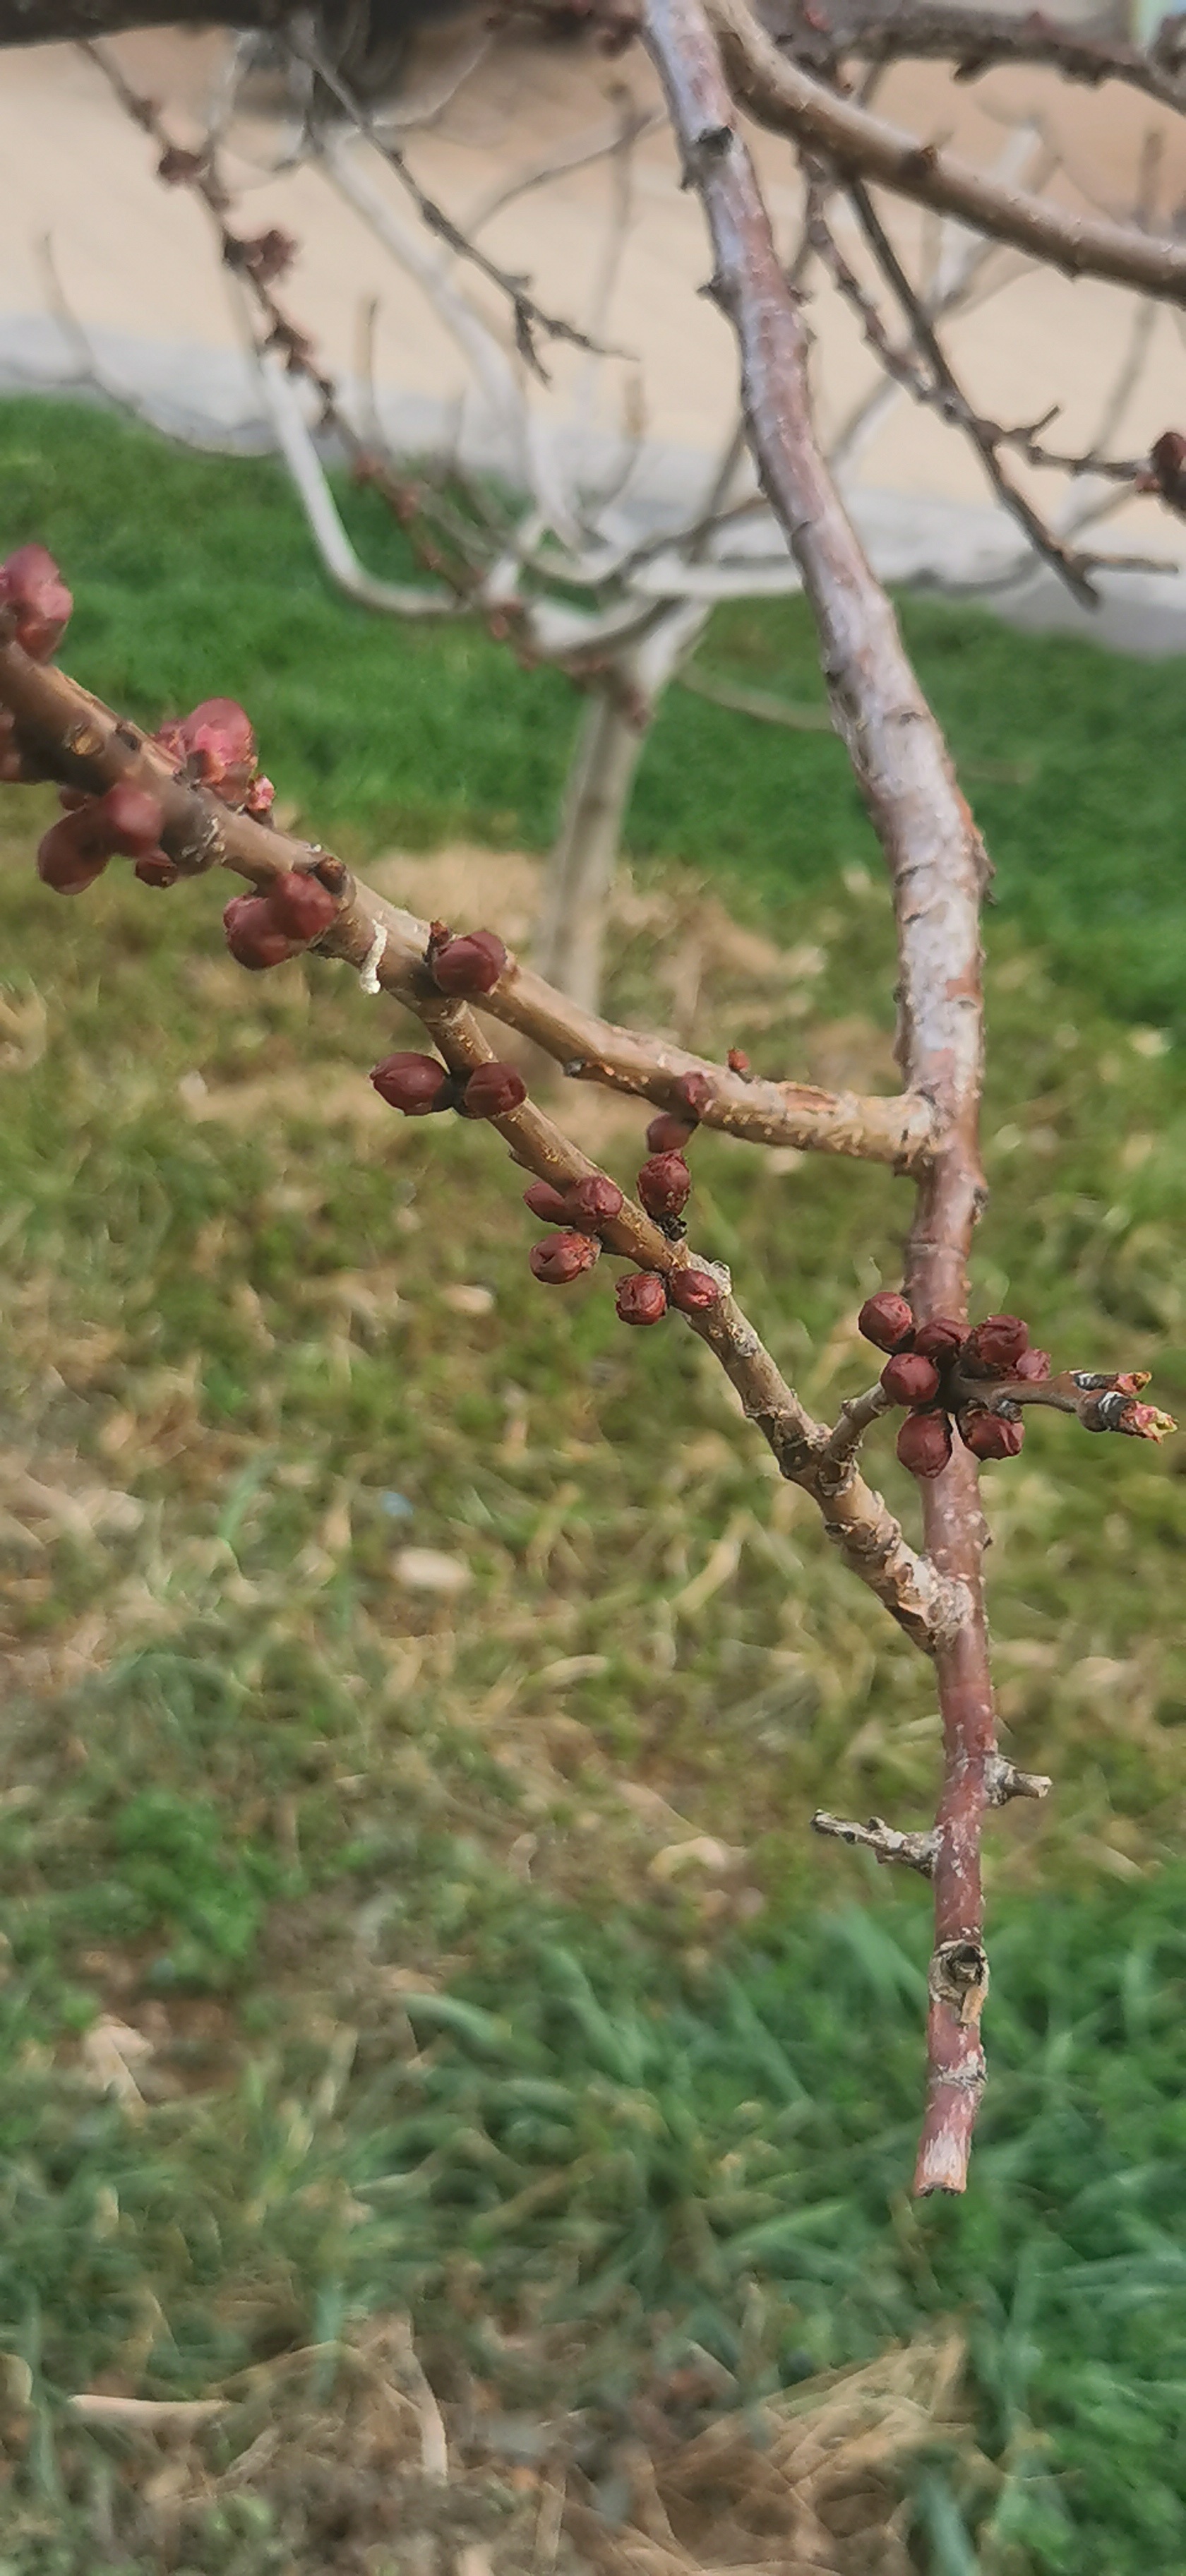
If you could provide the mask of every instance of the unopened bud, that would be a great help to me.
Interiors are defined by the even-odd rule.
[[[953,1443],[950,1424],[943,1412],[909,1413],[900,1428],[896,1444],[899,1461],[916,1476],[926,1479],[939,1475],[950,1461]]]
[[[879,1292],[864,1302],[858,1317],[858,1328],[862,1336],[884,1352],[895,1352],[913,1343],[914,1321],[912,1311],[905,1297],[895,1292]]]
[[[663,1112],[652,1119],[646,1130],[646,1142],[651,1154],[665,1154],[669,1152],[682,1152],[695,1132],[695,1124]]]
[[[723,1292],[719,1281],[710,1273],[702,1269],[688,1265],[673,1270],[668,1276],[667,1287],[671,1305],[686,1313],[703,1311],[720,1301]]]
[[[0,603],[13,613],[17,644],[36,662],[47,662],[56,650],[71,615],[74,600],[53,557],[44,546],[33,542],[15,551],[0,566]]]
[[[462,1105],[467,1115],[477,1118],[496,1119],[509,1115],[521,1105],[527,1096],[527,1086],[515,1067],[493,1060],[481,1066],[470,1076],[464,1091]]]
[[[938,1395],[940,1384],[939,1373],[932,1360],[915,1352],[896,1353],[889,1359],[881,1375],[881,1386],[894,1404],[907,1405],[928,1405]]]
[[[482,995],[492,990],[506,969],[507,951],[501,939],[493,931],[482,930],[448,939],[432,953],[430,963],[434,980],[441,991],[452,996]]]
[[[337,907],[334,897],[314,874],[298,871],[288,871],[270,884],[267,899],[278,928],[291,940],[305,944],[320,936],[335,918]]]
[[[711,1081],[701,1073],[694,1072],[679,1079],[675,1087],[677,1096],[684,1109],[689,1112],[695,1121],[703,1117],[712,1105],[714,1095]]]
[[[1024,1423],[1011,1421],[985,1410],[968,1409],[959,1415],[959,1429],[965,1445],[979,1460],[996,1460],[1014,1457],[1020,1452],[1025,1436]]]
[[[157,849],[147,853],[136,862],[134,874],[141,883],[158,890],[165,890],[178,883],[181,871],[162,849]]]
[[[1029,1343],[1028,1325],[1019,1317],[1003,1314],[988,1317],[973,1329],[966,1341],[962,1356],[964,1368],[974,1375],[996,1375],[1014,1372]]]
[[[646,1326],[658,1323],[666,1313],[667,1297],[663,1278],[657,1273],[636,1272],[627,1274],[618,1281],[615,1300],[618,1317],[625,1323],[636,1326]]]
[[[379,1095],[387,1104],[409,1116],[426,1115],[453,1105],[453,1083],[447,1069],[438,1059],[415,1053],[397,1053],[384,1060],[372,1070],[369,1079]]]
[[[616,1184],[602,1174],[587,1175],[565,1191],[565,1211],[571,1225],[595,1230],[619,1217],[625,1203],[623,1194]]]
[[[953,1317],[935,1316],[917,1328],[913,1343],[914,1350],[932,1361],[941,1369],[950,1363],[959,1353],[965,1338],[965,1327]]]
[[[260,896],[234,897],[224,910],[223,919],[228,948],[237,961],[251,971],[263,971],[285,962],[296,953],[294,944],[279,927],[268,901]]]
[[[657,1219],[678,1217],[686,1204],[691,1188],[691,1175],[685,1159],[678,1153],[657,1154],[643,1165],[638,1175],[639,1197],[648,1213]]]
[[[257,763],[257,743],[252,723],[240,704],[228,698],[214,698],[201,702],[187,717],[164,724],[155,738],[177,770],[183,771],[233,806],[242,806],[251,786]]]
[[[37,848],[37,871],[43,882],[62,895],[78,894],[95,882],[106,866],[110,845],[103,836],[94,834],[88,809],[84,808],[62,818],[48,829]]]
[[[1050,1353],[1031,1347],[1022,1352],[1014,1365],[1013,1374],[1029,1382],[1042,1382],[1050,1376],[1052,1363]]]
[[[547,1181],[537,1180],[523,1193],[524,1203],[532,1213],[542,1221],[558,1225],[564,1223],[568,1210],[567,1198]]]
[[[529,1258],[533,1275],[544,1284],[569,1284],[594,1265],[600,1254],[600,1244],[586,1232],[567,1231],[551,1234],[532,1247]]]
[[[164,820],[164,809],[159,796],[126,780],[121,780],[108,789],[94,804],[95,823],[109,834],[111,848],[138,861],[158,848]]]

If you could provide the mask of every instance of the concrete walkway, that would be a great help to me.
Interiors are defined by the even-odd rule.
[[[167,425],[220,442],[254,444],[264,435],[253,372],[243,356],[208,218],[190,191],[160,185],[151,144],[121,115],[95,66],[70,48],[46,48],[0,58],[0,385],[65,386],[81,372],[76,336],[53,315],[57,304],[84,327],[100,375]],[[483,245],[509,269],[528,273],[541,303],[585,320],[602,294],[601,334],[629,355],[595,370],[578,352],[550,352],[551,390],[534,397],[554,439],[581,442],[593,478],[623,454],[624,427],[644,442],[625,500],[634,519],[660,523],[702,490],[709,457],[729,429],[736,379],[733,341],[716,309],[697,293],[708,267],[701,211],[680,187],[669,140],[660,120],[637,147],[621,262],[607,295],[603,268],[616,165],[604,159],[513,200],[482,230]],[[474,454],[490,439],[464,360],[418,286],[315,168],[271,174],[283,129],[259,114],[237,121],[225,167],[242,198],[235,220],[254,231],[278,224],[301,244],[284,300],[338,376],[357,372],[360,313],[376,304],[376,374],[387,432],[412,450],[461,416]],[[530,47],[502,39],[459,92],[442,121],[411,136],[408,154],[421,181],[465,223],[513,171],[609,132],[625,91],[640,109],[655,105],[652,79],[641,57],[611,65],[570,47]],[[951,325],[948,347],[973,400],[992,417],[1025,420],[1061,401],[1058,442],[1086,446],[1131,339],[1135,307],[1119,290],[1032,271],[999,252],[979,283],[1000,289]],[[998,586],[1018,553],[1014,527],[986,498],[982,472],[964,440],[902,396],[887,405],[847,476],[849,499],[881,571],[897,579]],[[1044,131],[1066,164],[1053,185],[1066,202],[1128,203],[1142,138],[1155,113],[1125,92],[1069,92],[1040,73],[1012,73],[956,90],[933,67],[918,67],[886,83],[884,112],[924,134],[947,132],[966,156],[994,161],[1020,120]],[[1130,503],[1098,532],[1101,549],[1148,554],[1176,567],[1168,576],[1108,575],[1100,613],[1083,612],[1046,573],[996,597],[1025,622],[1061,623],[1145,652],[1186,647],[1186,528],[1148,503]],[[129,76],[165,104],[178,140],[193,140],[224,55],[223,38],[124,38],[118,52]],[[1179,316],[1155,313],[1139,383],[1112,435],[1113,452],[1141,453],[1164,426],[1186,424],[1186,361]],[[848,310],[825,288],[811,305],[821,420],[834,437],[879,378]],[[800,200],[789,150],[763,135],[756,147],[775,218],[791,243]],[[1186,196],[1186,136],[1168,119],[1158,185],[1163,225]],[[416,222],[396,182],[365,143],[356,145],[355,164],[411,233]],[[506,312],[481,280],[457,267],[451,273],[506,342]],[[412,88],[429,93],[447,77],[454,33],[416,66]],[[1060,506],[1056,481],[1047,475],[1027,483],[1049,512]],[[896,220],[903,245],[918,259],[920,231],[909,211]]]

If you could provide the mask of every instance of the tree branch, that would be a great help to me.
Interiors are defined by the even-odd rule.
[[[743,0],[707,0],[712,24],[720,38],[729,84],[739,104],[758,122],[833,164],[844,179],[863,178],[1002,240],[1071,276],[1095,275],[1174,304],[1186,304],[1186,245],[1108,221],[1069,213],[1046,200],[1003,186],[976,169],[874,115],[786,59],[754,19]]]

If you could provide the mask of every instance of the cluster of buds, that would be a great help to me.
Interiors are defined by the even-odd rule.
[[[56,652],[72,612],[73,598],[52,555],[39,543],[31,543],[15,551],[0,566],[0,636],[15,643],[35,662],[48,663]],[[0,783],[35,783],[45,774],[18,735],[16,721],[9,711],[0,709]]]
[[[287,961],[322,936],[334,919],[338,905],[335,896],[316,874],[302,871],[288,871],[274,879],[265,893],[232,898],[224,910],[223,919],[228,948],[237,961],[251,971],[262,971]]]
[[[1052,1377],[1050,1354],[1031,1346],[1028,1324],[1016,1315],[994,1314],[969,1330],[953,1318],[937,1316],[918,1326],[905,1296],[883,1291],[867,1300],[858,1319],[861,1334],[888,1356],[880,1384],[891,1403],[909,1408],[897,1440],[898,1459],[917,1477],[938,1476],[953,1456],[953,1428],[971,1453],[981,1461],[1016,1457],[1024,1442],[1023,1404],[1037,1402],[1076,1414],[1085,1429],[1159,1440],[1174,1427],[1171,1418],[1139,1400],[1148,1373],[1105,1374],[1070,1371]]]
[[[395,1053],[374,1067],[369,1077],[380,1098],[406,1116],[417,1117],[455,1109],[468,1118],[496,1120],[511,1115],[526,1099],[526,1084],[514,1066],[496,1061],[486,1062],[469,1075],[452,1073],[438,1058],[418,1053]]]
[[[547,1182],[535,1182],[523,1196],[530,1211],[560,1228],[533,1246],[529,1261],[534,1276],[545,1285],[568,1285],[592,1267],[601,1253],[604,1229],[621,1215],[625,1202],[619,1187],[601,1175],[592,1175],[558,1189]],[[644,1327],[660,1323],[670,1306],[689,1314],[703,1311],[720,1300],[721,1282],[710,1272],[687,1262],[669,1271],[631,1271],[618,1280],[615,1299],[618,1318],[631,1326]],[[691,1190],[691,1173],[679,1147],[692,1133],[690,1125],[664,1115],[651,1122],[646,1138],[653,1151],[638,1173],[637,1188],[642,1206],[671,1242],[682,1240],[685,1231],[681,1215]]]

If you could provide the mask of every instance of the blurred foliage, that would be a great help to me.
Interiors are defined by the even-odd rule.
[[[928,1671],[829,1550],[810,1507],[778,1481],[704,1350],[674,1322],[647,1336],[619,1331],[603,1274],[555,1297],[529,1281],[519,1178],[489,1135],[450,1120],[406,1125],[376,1103],[364,1071],[408,1026],[317,959],[247,983],[223,955],[215,884],[150,895],[117,869],[77,905],[49,896],[29,864],[47,794],[9,803],[0,1080],[6,1314],[0,1353],[0,1508],[10,1719],[0,1772],[0,1868],[6,1893],[0,2351],[22,2403],[17,2540],[0,2542],[5,2576],[93,2576],[96,2530],[56,2486],[61,2396],[101,2374],[150,2394],[190,2393],[399,2301],[514,2405],[616,2401],[660,2355],[704,2344],[751,2394],[953,2314],[970,2337],[989,2493],[940,2460],[919,2493],[918,2563],[937,2576],[983,2567],[1122,2576],[1180,2562],[1183,2353],[1181,1846],[1186,1649],[1181,1458],[1035,1421],[1020,1462],[985,1472],[999,1691],[1008,1751],[1057,1780],[1046,1807],[1012,1807],[991,1827],[993,2075],[971,2194],[953,2209],[905,2201],[920,2090],[927,1900],[804,1834],[813,1805],[922,1822],[932,1805],[939,1738]],[[100,415],[16,404],[2,415],[12,536],[46,535],[79,591],[79,674],[151,716],[209,689],[239,688],[261,718],[269,767],[327,831],[500,829],[483,778],[516,780],[504,830],[543,839],[570,722],[569,698],[463,637],[393,637],[330,602],[308,568],[273,470],[153,454],[161,522],[136,516],[143,442]],[[987,1161],[994,1194],[975,1255],[977,1303],[1020,1308],[1061,1363],[1152,1366],[1158,1400],[1186,1411],[1182,1243],[1186,1076],[1162,1031],[1110,1017],[1095,956],[1074,956],[1074,801],[1067,790],[1051,951],[1033,948],[1020,893],[993,924]],[[778,1071],[869,1088],[888,1083],[892,928],[830,745],[729,725],[729,766],[672,787],[658,846],[746,863],[742,933],[703,876],[653,860],[620,888],[611,1006]],[[870,1375],[852,1318],[871,1285],[897,1281],[908,1194],[890,1175],[696,1139],[693,1241],[732,1263],[741,1297],[810,1404],[828,1413]],[[1043,780],[1060,741],[1056,667],[1133,712],[1081,750],[1084,797],[1120,811],[1147,671],[912,609],[919,633],[961,632],[987,695],[965,738],[1016,754],[991,669],[998,651]],[[563,1110],[626,1183],[646,1112],[578,1089]],[[673,699],[645,766],[635,820],[663,790],[664,726],[709,757],[712,711]],[[754,854],[783,846],[811,806],[815,882],[770,890]],[[1151,886],[1163,769],[1133,784],[1124,823]],[[508,860],[472,863],[473,918],[499,919]],[[911,1521],[916,1499],[879,1432],[871,1470]],[[317,786],[302,729],[315,692],[327,751]],[[241,2533],[209,2564],[255,2576]]]

